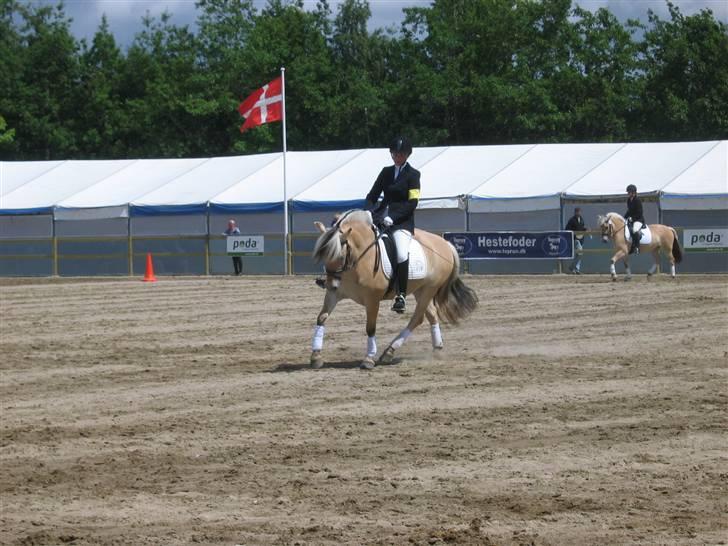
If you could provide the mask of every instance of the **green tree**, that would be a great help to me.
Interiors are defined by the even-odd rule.
[[[633,133],[638,138],[665,140],[700,140],[725,138],[728,133],[728,25],[716,20],[711,10],[705,8],[693,16],[684,16],[676,6],[668,2],[671,21],[664,21],[650,11],[649,17],[650,27],[645,34],[641,67],[644,72],[644,83],[639,102],[641,107]]]
[[[106,158],[123,157],[127,147],[120,139],[120,129],[123,125],[123,105],[119,90],[124,59],[109,29],[107,20],[104,15],[90,46],[82,39],[80,59],[80,83],[75,95],[76,107],[76,115],[74,119],[74,127],[77,138],[80,156],[86,158]]]
[[[557,77],[557,92],[561,109],[570,113],[570,124],[561,141],[620,141],[629,140],[628,124],[634,108],[639,78],[636,61],[638,52],[638,44],[631,39],[637,23],[629,21],[625,28],[608,10],[601,8],[594,13],[576,7],[574,11],[575,28],[579,38],[574,43],[572,65],[576,72],[571,71],[567,77]]]
[[[78,44],[69,31],[70,20],[65,17],[62,3],[55,7],[26,5],[4,0],[2,6],[2,39],[4,80],[0,102],[0,109],[8,122],[16,131],[15,145],[10,150],[13,159],[49,159],[75,157],[77,150],[76,136],[71,123],[76,113],[73,99],[78,79]],[[18,21],[18,27],[13,23],[14,19]]]

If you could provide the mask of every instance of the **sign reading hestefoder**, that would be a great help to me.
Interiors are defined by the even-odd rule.
[[[574,252],[573,231],[550,231],[548,232],[499,232],[445,233],[443,237],[454,245],[460,257],[464,259],[501,259],[505,258],[518,259],[568,259],[573,258]]]
[[[704,229],[685,229],[683,232],[683,245],[686,251],[722,251],[728,249],[728,229],[712,228],[706,228]]]
[[[254,235],[244,235],[240,236],[231,236],[227,237],[227,255],[244,255],[248,256],[255,255],[263,255],[264,251],[264,236]]]

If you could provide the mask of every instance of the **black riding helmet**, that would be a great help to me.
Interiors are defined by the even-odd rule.
[[[637,189],[635,185],[633,184],[631,184],[627,186],[626,191],[627,193],[632,192],[637,192]]]
[[[398,152],[402,152],[409,156],[412,152],[412,146],[410,142],[406,137],[398,136],[390,143],[389,149],[391,153]]]

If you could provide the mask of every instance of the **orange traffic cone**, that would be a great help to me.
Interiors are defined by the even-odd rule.
[[[145,275],[143,279],[144,282],[156,282],[157,280],[154,274],[152,259],[151,253],[147,253],[146,270]]]

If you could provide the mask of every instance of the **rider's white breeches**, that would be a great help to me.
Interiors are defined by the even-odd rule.
[[[632,226],[632,232],[633,234],[638,232],[643,226],[643,225],[641,222],[637,221],[635,221]]]
[[[409,253],[409,248],[412,237],[412,234],[407,230],[400,229],[395,231],[392,235],[396,246],[397,254],[397,264],[402,263],[408,259]]]

